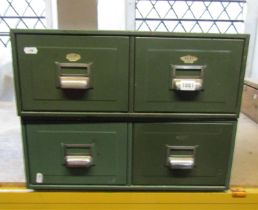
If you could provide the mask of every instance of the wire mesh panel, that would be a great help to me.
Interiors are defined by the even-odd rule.
[[[0,47],[7,47],[10,42],[9,34],[10,28],[20,28],[24,29],[28,28],[33,29],[42,29],[46,28],[46,22],[45,11],[46,5],[45,0],[0,0]]]
[[[135,5],[135,12],[136,30],[143,31],[158,31],[181,32],[194,32],[217,33],[239,33],[244,31],[244,9],[246,0],[193,0],[189,1],[181,0],[136,0]]]

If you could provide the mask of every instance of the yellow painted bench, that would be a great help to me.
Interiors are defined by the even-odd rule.
[[[16,210],[25,209],[23,210],[38,209],[69,210],[73,209],[96,210],[258,210],[258,188],[233,188],[226,192],[80,192],[78,191],[74,192],[68,191],[70,192],[53,192],[48,191],[42,192],[43,191],[37,192],[21,187],[7,186],[0,188],[0,210]]]

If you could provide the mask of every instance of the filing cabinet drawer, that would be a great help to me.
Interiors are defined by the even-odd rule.
[[[20,85],[21,105],[23,111],[94,111],[117,111],[124,112],[128,111],[128,87],[129,45],[129,38],[121,36],[93,36],[43,34],[16,34],[16,43],[18,58],[18,72]]]
[[[192,113],[196,112],[203,113],[238,113],[239,109],[239,96],[241,88],[240,84],[243,78],[242,60],[245,43],[243,39],[228,39],[190,38],[164,38],[136,37],[135,89],[135,111],[140,112],[171,112]]]
[[[192,123],[188,122],[182,123],[177,123],[143,123],[135,124],[134,129],[133,154],[133,184],[138,185],[154,185],[187,186],[227,186],[231,164],[234,142],[235,128],[236,122],[222,122],[216,123],[208,122]]]
[[[62,185],[122,185],[126,183],[127,163],[127,123],[111,123],[107,124],[103,123],[76,123],[69,122],[57,123],[45,122],[43,123],[27,123],[24,128],[26,138],[25,142],[27,153],[26,157],[28,166],[28,173],[29,183],[33,185],[51,185],[55,186]]]

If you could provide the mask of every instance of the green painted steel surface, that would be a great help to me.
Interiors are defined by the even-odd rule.
[[[90,124],[84,123],[64,122],[60,123],[43,122],[41,123],[27,123],[25,126],[26,138],[25,143],[27,152],[26,157],[29,165],[28,174],[28,181],[32,184],[62,185],[63,184],[70,185],[74,184],[95,185],[120,185],[126,183],[127,175],[127,123],[111,123],[107,124],[103,123],[92,123]],[[70,168],[65,165],[65,145],[92,145],[91,151],[93,158],[93,165],[88,168]],[[70,149],[67,153],[76,154],[82,154],[87,153],[87,148],[75,148]],[[42,183],[40,183],[40,178],[38,174],[43,174]]]
[[[238,113],[238,103],[239,87],[241,75],[243,58],[243,52],[245,45],[244,40],[192,38],[148,38],[136,37],[135,92],[135,111],[140,112],[185,112],[224,113]],[[170,89],[172,80],[177,77],[172,75],[172,69],[171,65],[175,65],[192,68],[197,66],[204,66],[203,75],[203,90],[197,91],[179,91]],[[196,75],[201,73],[196,70],[192,71],[188,70],[179,69],[176,76],[188,76],[189,79],[194,78]],[[183,61],[184,56],[190,56],[195,57],[196,60],[191,60]]]
[[[236,122],[227,122],[213,123],[206,122],[198,123],[186,123],[140,123],[134,125],[133,156],[133,184],[138,185],[186,185],[190,186],[197,185],[208,185],[227,186],[227,180],[229,170],[231,167],[231,159],[233,151],[235,130]],[[172,169],[167,166],[168,146],[186,146],[195,147],[195,152],[194,156],[195,164],[193,169]],[[175,152],[175,155],[189,155],[189,151],[184,150]]]
[[[106,190],[224,190],[228,187],[236,129],[236,121],[239,114],[249,35],[167,33],[151,32],[117,31],[36,30],[11,30],[11,38],[13,49],[14,74],[18,114],[22,116],[22,121],[26,174],[27,172],[28,187],[36,189],[73,189]],[[203,66],[203,88],[199,91],[176,91],[172,89],[172,81],[175,77],[171,69],[176,65],[178,69],[175,74],[182,78],[197,78],[201,73],[196,66]],[[193,169],[182,170],[168,169],[167,155],[170,154],[186,158],[192,157],[193,150],[185,148],[181,150],[183,146],[194,147],[195,164]],[[65,154],[77,156],[88,154],[93,154],[93,165],[88,168],[70,168],[65,165]],[[79,85],[78,76],[85,82],[85,77],[90,79],[89,90],[70,88],[70,81],[74,85],[73,76]],[[61,88],[60,76],[69,77],[68,89]]]
[[[99,112],[99,115],[115,112],[119,113],[116,117],[123,117],[126,113],[133,115],[140,113],[139,117],[143,117],[142,113],[168,113],[190,113],[229,114],[238,116],[239,111],[249,35],[241,35],[160,33],[105,31],[34,30],[12,30],[11,33],[13,49],[17,102],[19,114],[26,116],[33,115],[38,116],[45,115],[54,116],[56,112],[71,114],[78,112]],[[64,63],[81,63],[90,64],[91,89],[87,90],[63,90],[58,87],[58,67],[55,62]],[[171,90],[171,65],[205,65],[203,81],[203,90],[195,92],[183,92]],[[192,64],[186,64],[179,58],[188,55],[195,56],[199,59]],[[80,54],[80,59],[76,61],[68,61],[66,57],[72,53]],[[24,52],[25,47],[36,48],[38,53]],[[79,72],[74,69],[69,69],[68,73]],[[174,118],[168,114],[168,118]]]
[[[16,42],[18,57],[18,70],[21,93],[22,110],[33,111],[31,110],[44,111],[54,110],[65,111],[118,111],[123,112],[128,111],[128,77],[129,55],[129,37],[96,36],[48,35],[42,35],[22,34],[16,36]],[[76,65],[89,65],[90,71],[89,75],[91,88],[86,90],[77,89],[61,89],[58,85],[60,74],[65,74],[69,76],[84,74],[83,70],[79,69]],[[63,63],[71,65],[69,68],[63,68],[61,73],[58,65]],[[77,56],[70,56],[75,54]]]

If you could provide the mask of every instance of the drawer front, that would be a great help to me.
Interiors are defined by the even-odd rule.
[[[23,35],[21,34],[16,37],[18,56],[18,71],[21,91],[22,111],[57,111],[119,111],[123,112],[128,110],[128,91],[129,41],[128,37],[96,36],[56,35],[35,35],[31,34]]]
[[[238,112],[239,101],[239,86],[241,78],[241,69],[244,44],[244,40],[238,39],[229,39],[173,38],[151,38],[137,37],[136,42],[135,87],[135,111],[152,112],[187,112],[214,113],[218,112],[223,113],[229,112],[234,113]]]
[[[235,130],[235,123],[210,123],[139,123],[134,126],[133,159],[133,184],[140,185],[163,185],[186,186],[223,186],[227,185],[233,151]]]
[[[87,185],[121,185],[126,183],[127,157],[127,124],[117,123],[111,123],[107,124],[103,123],[88,124],[82,123],[77,124],[67,123],[50,124],[39,123],[37,124],[29,124],[25,125],[28,169],[29,184],[45,185],[78,185],[82,184]]]

